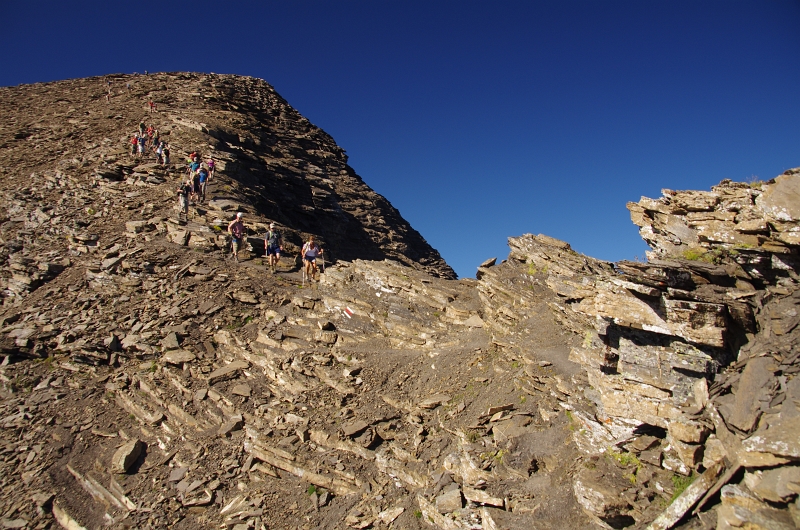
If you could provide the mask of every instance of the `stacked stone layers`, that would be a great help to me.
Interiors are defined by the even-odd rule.
[[[640,229],[640,234],[653,249],[650,258],[677,255],[695,249],[753,249],[772,254],[794,254],[800,242],[800,170],[792,169],[766,183],[738,183],[725,180],[708,192],[662,190],[662,197],[656,200],[643,197],[638,203],[628,203],[632,220]]]
[[[576,254],[564,243],[542,235],[511,238],[509,262],[530,275],[544,275],[545,284],[564,301],[550,306],[566,326],[584,335],[583,345],[573,348],[569,358],[586,368],[589,385],[584,394],[597,404],[593,417],[586,418],[576,440],[588,452],[632,451],[640,458],[683,475],[708,469],[716,475],[720,464],[729,470],[719,480],[709,475],[705,490],[723,487],[719,529],[746,524],[789,525],[798,510],[791,504],[800,489],[794,465],[800,460],[798,410],[800,331],[799,289],[800,177],[796,169],[757,187],[725,181],[710,192],[666,192],[658,201],[644,198],[628,207],[645,240],[653,247],[648,263],[622,262],[613,265]],[[609,524],[623,516],[600,485],[580,474],[575,492],[587,512]],[[498,333],[510,331],[504,320],[509,310],[497,304],[487,311],[487,324]],[[490,268],[482,269],[480,292],[499,291]],[[746,470],[742,483],[725,485],[741,467]],[[509,306],[525,299],[516,296]]]

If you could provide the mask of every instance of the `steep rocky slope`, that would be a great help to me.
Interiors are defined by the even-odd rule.
[[[63,237],[73,222],[114,222],[120,208],[130,208],[135,201],[118,206],[112,198],[119,192],[129,193],[176,178],[185,167],[184,159],[191,152],[216,159],[220,180],[212,188],[217,204],[211,204],[212,214],[235,209],[256,213],[278,224],[294,244],[301,244],[302,235],[314,234],[322,239],[334,259],[395,259],[441,277],[455,278],[454,272],[385,198],[371,190],[347,163],[347,156],[331,137],[304,118],[262,80],[228,75],[175,73],[140,76],[112,76],[0,88],[0,108],[4,109],[0,132],[0,168],[5,190],[33,195],[44,202],[33,222],[48,228],[36,235]],[[165,174],[159,167],[129,156],[128,140],[142,121],[157,128],[172,148],[172,165]],[[148,111],[150,100],[157,105],[155,114]],[[97,213],[85,216],[87,207]],[[52,198],[46,189],[59,192]],[[8,215],[17,216],[12,207]]]
[[[211,121],[223,103],[245,109],[245,102],[216,96],[212,85],[250,87],[256,99],[273,93],[260,81],[223,76],[163,75],[115,78],[108,103],[99,79],[75,81],[63,96],[50,85],[23,88],[74,101],[58,112],[90,115],[46,116],[4,127],[2,248],[4,293],[0,324],[0,525],[9,528],[510,528],[794,528],[798,522],[798,353],[800,346],[797,233],[800,229],[795,171],[756,186],[726,182],[708,192],[672,192],[628,206],[653,250],[649,262],[607,263],[573,252],[568,244],[539,234],[509,238],[509,259],[485,261],[474,280],[454,280],[434,250],[409,252],[415,232],[394,219],[388,203],[354,205],[370,193],[347,168],[324,185],[339,207],[299,199],[315,170],[343,159],[329,138],[322,155],[251,116],[277,104],[298,128],[304,122],[282,102],[256,105],[236,117],[242,139],[217,139],[224,127]],[[117,127],[127,97],[140,113],[149,91],[134,98],[118,91],[128,82],[203,87],[165,92],[153,121],[184,104],[169,128],[173,150],[188,152],[210,143],[225,167],[211,182],[209,203],[191,207],[189,222],[177,218],[174,195],[177,170],[125,158],[124,135],[142,116]],[[314,283],[303,278],[294,259],[301,236],[319,234],[338,259]],[[234,210],[246,210],[252,248],[239,263],[225,258],[223,226]],[[288,233],[288,254],[274,276],[265,269],[258,236],[273,219]],[[303,160],[303,170],[270,173],[260,155],[287,169],[287,160]],[[70,133],[83,147],[36,148]],[[271,157],[245,139],[277,138]],[[755,240],[726,239],[711,234],[755,234]],[[14,104],[34,116],[36,98]],[[284,209],[281,193],[307,207]],[[315,228],[316,214],[340,225]],[[368,243],[342,251],[348,237]]]

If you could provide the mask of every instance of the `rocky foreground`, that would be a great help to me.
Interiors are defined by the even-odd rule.
[[[108,102],[104,78],[0,89],[4,120],[0,137],[3,305],[0,317],[0,526],[7,528],[525,528],[796,528],[800,522],[800,379],[799,302],[800,172],[792,171],[765,183],[722,183],[709,192],[673,192],[627,205],[652,251],[647,262],[608,263],[577,254],[565,243],[542,235],[511,238],[508,260],[484,262],[475,279],[457,280],[444,262],[385,200],[363,185],[332,140],[301,117],[262,81],[231,76],[161,74],[114,77]],[[158,102],[159,112],[145,117],[169,133],[175,161],[197,148],[221,161],[207,204],[191,206],[189,222],[178,218],[174,193],[182,167],[129,158],[124,141],[142,118],[149,98]],[[310,233],[320,237],[333,258],[316,283],[303,279],[296,262],[297,244]],[[239,264],[226,258],[224,228],[234,211],[246,211],[250,248]],[[288,253],[274,276],[266,269],[260,236],[272,220],[285,232]]]

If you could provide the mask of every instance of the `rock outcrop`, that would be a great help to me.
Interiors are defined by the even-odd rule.
[[[585,367],[589,385],[583,395],[596,405],[594,410],[579,412],[581,429],[575,439],[588,455],[620,450],[631,458],[688,476],[723,465],[727,473],[706,481],[705,490],[675,516],[672,525],[705,496],[711,496],[724,486],[717,527],[790,527],[797,508],[786,504],[797,496],[779,496],[776,489],[798,487],[790,478],[797,469],[796,438],[798,434],[793,397],[800,351],[798,271],[798,242],[793,239],[800,229],[796,195],[800,182],[796,169],[755,187],[725,181],[710,192],[666,192],[659,202],[644,198],[637,204],[629,204],[633,219],[652,248],[648,263],[626,262],[607,264],[574,254],[567,244],[539,235],[510,239],[510,260],[518,270],[540,275],[563,302],[553,308],[571,330],[584,333],[584,343],[571,350],[570,359]],[[587,478],[585,471],[576,482],[576,493],[587,512],[614,527],[647,521],[632,503],[621,502],[602,481]],[[526,297],[496,306],[495,328],[507,330],[511,309]],[[760,486],[762,476],[777,477],[769,486]],[[491,275],[485,272],[481,280],[491,286]],[[747,508],[740,508],[737,499],[745,497]]]
[[[459,279],[390,206],[357,178],[332,140],[297,114],[262,81],[229,76],[160,74],[113,77],[109,99],[99,78],[0,90],[10,120],[3,122],[0,191],[6,199],[0,225],[3,293],[0,321],[0,525],[6,528],[397,528],[731,528],[794,528],[800,521],[800,411],[800,296],[798,270],[797,170],[756,186],[725,182],[708,192],[672,192],[628,206],[652,249],[649,261],[610,263],[580,255],[566,243],[543,235],[511,237],[509,259],[481,263],[476,280]],[[174,194],[180,168],[127,157],[123,140],[150,98],[159,100],[152,120],[168,133],[174,153],[208,149],[220,161],[206,204],[192,204],[188,220],[177,215]],[[301,238],[318,234],[335,257],[316,278],[305,278],[295,258]],[[234,211],[244,211],[250,232],[239,262],[226,258],[225,225]],[[286,254],[274,274],[264,265],[261,234],[272,220],[284,231]]]

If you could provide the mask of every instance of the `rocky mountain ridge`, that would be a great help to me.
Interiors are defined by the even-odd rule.
[[[0,88],[0,104],[5,110],[0,136],[3,158],[0,170],[9,182],[26,183],[26,188],[65,188],[64,182],[79,182],[87,188],[68,206],[82,210],[96,200],[91,191],[99,191],[103,204],[90,217],[107,221],[118,213],[108,196],[120,191],[128,192],[174,180],[185,167],[184,160],[190,152],[215,159],[220,180],[212,189],[215,200],[192,214],[227,218],[236,210],[258,214],[263,222],[274,221],[294,245],[301,244],[304,235],[314,234],[328,245],[334,259],[395,259],[438,276],[456,278],[453,271],[387,200],[370,189],[347,163],[347,156],[331,137],[298,113],[263,80],[229,75],[176,73],[141,76],[120,75]],[[172,149],[172,165],[167,168],[158,167],[152,155],[146,161],[129,157],[129,140],[141,121],[154,126]],[[197,232],[192,246],[214,245]],[[39,213],[38,224],[58,216]],[[150,101],[155,102],[157,112],[149,112]]]
[[[723,183],[707,192],[665,190],[664,197],[627,205],[652,250],[648,262],[605,262],[575,253],[566,242],[530,234],[509,238],[510,256],[481,264],[476,279],[455,280],[437,255],[353,174],[332,141],[289,109],[262,81],[213,75],[114,76],[107,102],[105,78],[27,87],[28,102],[0,89],[0,102],[14,107],[0,137],[4,211],[0,229],[4,302],[0,317],[0,522],[6,528],[520,528],[795,528],[799,523],[798,347],[798,253],[800,172],[793,170],[766,183]],[[124,141],[152,94],[164,94],[154,120],[170,115],[169,137],[175,153],[208,148],[222,163],[211,182],[209,203],[192,205],[188,221],[178,218],[174,191],[180,168],[127,158]],[[293,257],[301,237],[318,234],[335,254],[316,282],[304,279]],[[245,210],[251,245],[238,264],[225,257],[224,224],[236,210]],[[288,253],[273,276],[264,265],[261,234],[270,220],[286,232]]]

